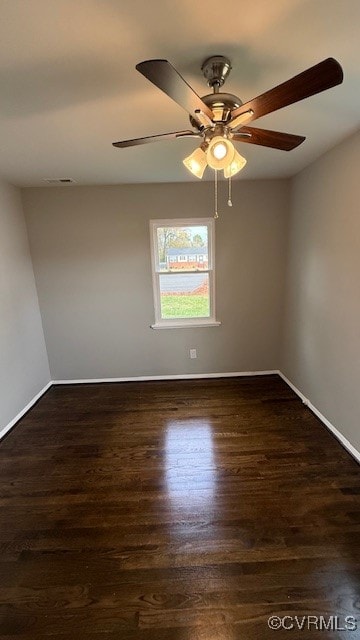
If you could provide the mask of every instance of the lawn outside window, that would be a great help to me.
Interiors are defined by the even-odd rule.
[[[153,328],[174,328],[216,326],[221,323],[216,321],[215,310],[215,291],[214,218],[199,218],[197,219],[178,219],[150,220],[151,251],[155,317]]]

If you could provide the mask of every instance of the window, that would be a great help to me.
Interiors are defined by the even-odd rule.
[[[164,328],[198,326],[212,326],[221,324],[215,320],[214,271],[214,219],[201,218],[199,219],[161,220],[151,220],[150,225],[155,317],[153,328]]]

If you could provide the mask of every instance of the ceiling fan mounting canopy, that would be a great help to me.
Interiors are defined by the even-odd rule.
[[[208,86],[213,87],[215,91],[219,89],[223,85],[231,70],[231,64],[229,59],[224,56],[217,55],[207,58],[203,63],[201,69],[206,80],[207,80]]]

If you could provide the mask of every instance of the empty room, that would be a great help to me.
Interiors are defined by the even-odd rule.
[[[185,640],[353,639],[360,638],[360,20],[359,0],[255,0],[251,3],[178,0],[0,0],[0,639],[7,640]]]

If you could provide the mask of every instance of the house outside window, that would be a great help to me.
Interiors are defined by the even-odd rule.
[[[168,264],[172,263],[170,268],[175,268],[175,263],[178,268],[187,268],[180,264],[178,263],[185,263],[187,262],[192,263],[192,269],[194,266],[198,269],[203,269],[205,264],[208,265],[208,250],[207,246],[201,247],[169,247],[167,251],[167,262]]]
[[[213,218],[202,218],[198,219],[156,220],[150,221],[155,321],[152,328],[173,328],[195,326],[212,326],[221,324],[216,320],[215,311],[215,283],[214,222]]]

